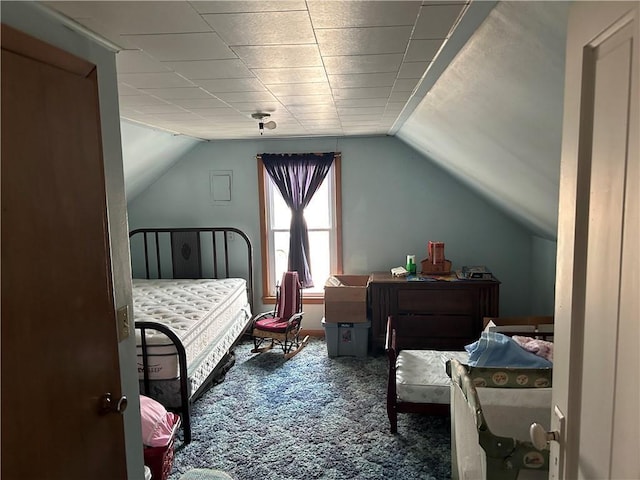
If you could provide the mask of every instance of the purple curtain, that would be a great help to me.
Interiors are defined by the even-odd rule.
[[[310,269],[310,257],[308,233],[306,222],[303,214],[304,210],[328,173],[335,156],[334,152],[319,154],[262,154],[261,157],[266,170],[278,188],[291,212],[290,239],[288,265],[289,271],[297,271],[302,288],[313,287],[313,281]]]

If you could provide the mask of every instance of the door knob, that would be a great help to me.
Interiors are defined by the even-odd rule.
[[[558,431],[546,431],[544,427],[537,423],[533,423],[530,427],[530,435],[531,441],[535,448],[539,450],[545,449],[550,441],[560,441],[560,435]]]
[[[111,413],[116,413],[123,414],[127,407],[128,403],[127,397],[123,395],[118,399],[114,399],[111,393],[107,393],[103,395],[100,409],[102,414]]]

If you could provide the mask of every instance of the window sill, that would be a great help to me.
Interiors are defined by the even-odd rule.
[[[303,292],[303,304],[324,304],[324,295],[320,294],[310,295],[306,295],[305,296]],[[276,299],[275,296],[269,296],[267,297],[263,297],[262,300],[263,304],[267,305],[268,304],[275,304]]]

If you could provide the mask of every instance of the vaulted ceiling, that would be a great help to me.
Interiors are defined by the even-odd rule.
[[[121,116],[129,120],[202,139],[255,138],[259,120],[251,114],[266,114],[265,122],[274,121],[278,129],[268,132],[270,137],[368,135],[393,133],[410,112],[406,102],[415,107],[425,90],[417,88],[455,31],[464,40],[486,16],[495,2],[444,1],[329,1],[325,0],[227,1],[122,1],[44,2],[105,39],[118,51],[117,62]],[[451,60],[452,51],[440,63]]]
[[[446,169],[541,236],[556,237],[564,67],[564,46],[568,2],[538,2],[323,0],[235,1],[42,2],[60,14],[60,19],[98,35],[116,53],[121,115],[127,126],[122,130],[127,190],[134,184],[137,192],[152,182],[197,140],[256,138],[258,125],[253,113],[268,113],[278,127],[264,130],[264,138],[329,136],[394,135]],[[145,160],[142,141],[157,145],[163,131],[168,148]]]

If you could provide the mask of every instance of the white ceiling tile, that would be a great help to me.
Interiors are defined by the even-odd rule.
[[[195,33],[156,34],[152,35],[125,35],[124,38],[160,61],[216,60],[237,58],[235,54],[220,38],[215,32],[200,32]]]
[[[306,126],[310,125],[314,125],[330,127],[335,127],[340,126],[339,118],[330,116],[326,117],[319,115],[314,116],[302,114],[297,117],[302,125]]]
[[[118,83],[118,94],[119,96],[123,96],[140,95],[141,91],[137,89],[123,83]]]
[[[168,113],[164,114],[160,113],[152,115],[159,120],[165,122],[172,122],[176,121],[185,122],[194,121],[199,122],[203,120],[203,119],[190,112],[185,112],[181,113]],[[167,125],[167,123],[164,124]]]
[[[149,73],[166,72],[170,70],[158,61],[144,52],[139,50],[121,50],[116,55],[116,67],[118,73]]]
[[[396,78],[396,72],[387,72],[385,73],[355,74],[337,75],[329,75],[329,82],[333,88],[348,88],[371,87],[376,87],[393,86]]]
[[[232,49],[243,61],[249,68],[270,68],[293,67],[323,66],[323,64],[317,44],[307,44],[305,45],[282,45],[276,46],[272,45],[254,46],[234,46]]]
[[[465,6],[464,4],[452,4],[448,5],[430,5],[421,7],[420,12],[413,35],[413,39],[436,39],[447,38],[451,29],[454,25]]]
[[[314,83],[277,84],[265,86],[274,94],[279,97],[294,96],[323,96],[323,101],[331,100],[330,96],[331,94],[331,90],[327,82],[318,82]]]
[[[210,80],[202,80],[198,82],[201,87],[211,92],[247,92],[256,91],[254,92],[266,91],[266,87],[256,78],[251,78],[220,79]]]
[[[422,78],[427,68],[430,64],[430,62],[403,62],[398,73],[398,79],[416,78],[417,79]]]
[[[392,0],[286,0],[150,1],[102,1],[46,2],[122,48],[116,57],[121,116],[157,128],[203,138],[260,138],[256,121],[250,115],[258,111],[271,113],[279,127],[261,137],[387,134],[440,48],[451,27],[464,12],[469,2]]]
[[[304,118],[299,119],[301,125],[307,128],[314,127],[327,128],[340,128],[341,126],[339,119],[331,117],[324,118],[322,117],[310,117],[306,119]]]
[[[154,2],[140,1],[88,1],[84,2],[57,2],[56,7],[70,13],[71,18],[90,18],[103,25],[116,30],[121,34],[144,34],[190,32],[201,32],[210,30],[207,24],[188,2],[176,1],[158,1]]]
[[[105,25],[97,19],[91,18],[76,18],[74,19],[91,31],[104,38],[110,41],[122,49],[137,49],[138,47],[119,34],[121,33],[118,29],[118,25]],[[85,3],[91,3],[90,1]]]
[[[199,109],[197,113],[201,116],[209,118],[210,117],[214,117],[222,121],[226,122],[235,121],[240,122],[250,118],[246,115],[239,112],[235,109],[231,107],[224,107],[222,108],[213,108]]]
[[[383,98],[369,98],[365,99],[351,98],[345,98],[335,99],[336,106],[345,107],[360,107],[381,106],[385,106],[387,103],[387,98],[385,97]]]
[[[398,27],[381,27],[316,30],[316,36],[321,54],[327,56],[365,55],[403,53],[405,52],[412,30],[411,26],[400,26]]]
[[[246,103],[233,103],[231,106],[241,112],[247,113],[260,112],[264,112],[274,114],[274,112],[278,111],[284,108],[279,102],[250,102]]]
[[[352,116],[350,119],[342,121],[342,127],[344,128],[355,127],[360,128],[368,126],[373,126],[378,127],[380,124],[378,120],[374,119],[368,119],[371,117],[361,116]]]
[[[336,111],[336,107],[331,104],[325,103],[315,104],[311,103],[307,104],[301,103],[291,105],[286,105],[288,111],[296,115],[303,113],[312,113],[333,114],[337,115]]]
[[[122,74],[118,76],[120,81],[130,86],[137,88],[154,88],[177,87],[183,87],[194,86],[192,82],[174,73],[132,73],[128,74]]]
[[[176,62],[167,62],[172,68],[192,74],[199,75],[196,70],[206,68],[207,78],[199,78],[198,80],[233,79],[234,78],[255,78],[254,74],[245,66],[241,60],[237,59],[228,59],[226,60],[215,60]],[[203,65],[196,65],[203,61]]]
[[[160,88],[142,89],[139,91],[161,98],[168,100],[179,99],[202,98],[210,98],[211,96],[209,93],[195,86],[194,87],[178,88]]]
[[[332,74],[372,73],[393,72],[397,72],[403,60],[403,54],[385,54],[383,55],[338,56],[324,56],[323,60],[327,74]]]
[[[120,114],[121,117],[125,117],[129,115],[137,116],[142,114],[138,112],[132,107],[130,107],[120,106],[119,110]]]
[[[282,104],[287,106],[304,105],[319,105],[325,104],[328,106],[333,106],[333,97],[330,95],[278,95],[278,99]]]
[[[315,29],[332,28],[359,27],[408,25],[413,26],[420,7],[420,1],[345,1],[341,2],[321,0],[311,0],[307,2],[313,25]]]
[[[355,107],[338,107],[338,112],[341,118],[345,118],[350,115],[363,115],[380,116],[384,114],[385,108],[383,107],[367,107],[363,108]]]
[[[327,78],[323,67],[303,67],[301,68],[294,68],[282,69],[278,68],[268,69],[253,69],[254,74],[266,85],[274,84],[293,83],[303,83],[326,82]]]
[[[269,0],[252,1],[232,0],[234,1],[224,0],[222,1],[190,1],[191,5],[200,13],[237,13],[260,12],[296,10],[306,10],[305,0],[290,0],[268,1]]]
[[[275,97],[268,91],[264,91],[262,92],[216,92],[216,96],[222,100],[228,103],[268,102],[273,102],[277,101]]]
[[[333,91],[336,98],[388,98],[391,92],[391,87],[368,87],[366,88],[360,88],[334,89]]]
[[[212,97],[207,98],[187,99],[175,99],[171,102],[182,107],[190,109],[212,108],[223,107],[227,106],[224,102]]]
[[[355,127],[343,127],[343,130],[346,136],[357,136],[388,135],[388,129],[382,128],[377,128]]]
[[[403,91],[412,92],[415,88],[418,83],[418,79],[397,79],[393,87],[393,92],[399,91]]]
[[[143,114],[168,113],[178,113],[176,112],[184,113],[185,111],[184,109],[176,105],[170,104],[163,105],[144,105],[136,107],[135,108],[136,111]]]
[[[140,94],[138,95],[124,96],[119,99],[119,104],[125,107],[133,107],[147,105],[167,105],[167,102],[158,98],[148,95]]]
[[[234,59],[228,60],[207,60],[191,61],[169,62],[163,62],[167,67],[191,80],[207,80],[225,78],[238,78],[253,77],[253,74],[244,66],[240,60]]]
[[[394,91],[389,97],[389,101],[392,102],[405,102],[410,99],[411,93],[412,92],[405,92],[397,91],[399,92]]]
[[[386,113],[388,113],[395,112],[396,114],[401,112],[405,106],[405,102],[399,102],[389,101],[387,104],[386,109]]]
[[[337,127],[335,128],[319,128],[315,129],[310,133],[316,136],[341,136],[343,135],[343,131],[341,127]]]
[[[405,62],[431,62],[435,57],[443,42],[443,40],[411,40],[409,43],[409,47],[406,54]]]
[[[229,46],[240,45],[300,44],[310,44],[315,43],[314,33],[308,13],[304,11],[288,11],[284,12],[252,13],[226,14],[205,14],[201,16],[224,40]]]

